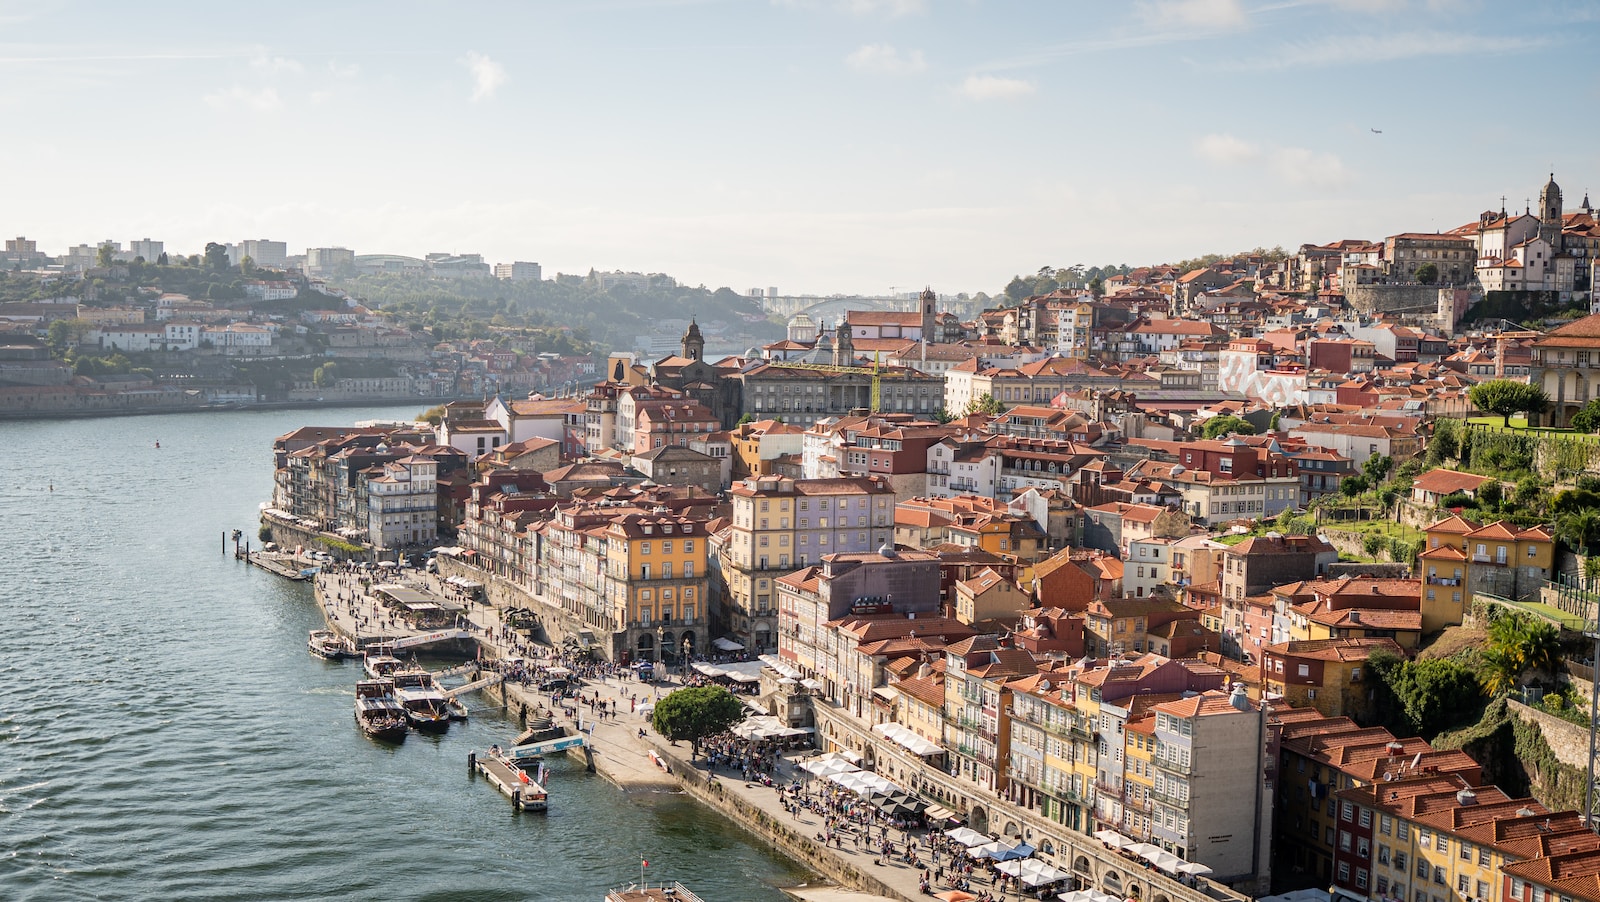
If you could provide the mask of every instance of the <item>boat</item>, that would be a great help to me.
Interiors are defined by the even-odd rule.
[[[423,669],[400,669],[392,672],[391,677],[394,687],[394,697],[403,708],[412,727],[420,731],[441,732],[447,729],[453,717],[448,699],[438,687],[431,672]]]
[[[385,680],[364,680],[356,683],[355,717],[363,732],[371,738],[392,741],[404,740],[409,728],[408,720],[405,710],[394,697],[392,682]]]
[[[704,902],[701,898],[679,882],[648,883],[641,880],[641,882],[610,890],[602,902]]]
[[[321,630],[310,630],[308,638],[308,645],[311,652],[328,660],[338,661],[357,656],[357,652],[352,641],[332,630],[323,629]]]
[[[364,671],[371,680],[390,679],[394,673],[404,668],[405,664],[398,658],[383,654],[367,655],[364,661]]]

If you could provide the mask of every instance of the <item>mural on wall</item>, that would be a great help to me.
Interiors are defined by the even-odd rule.
[[[1239,393],[1277,407],[1284,407],[1308,402],[1308,393],[1305,372],[1258,370],[1255,365],[1256,357],[1255,353],[1237,354],[1224,352],[1219,356],[1218,390]]]

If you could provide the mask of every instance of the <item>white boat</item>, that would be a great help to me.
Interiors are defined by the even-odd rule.
[[[364,670],[368,677],[375,680],[388,679],[396,672],[405,668],[405,664],[399,659],[388,654],[367,655],[364,661]]]
[[[312,653],[329,660],[337,661],[356,656],[357,652],[352,641],[332,630],[310,630],[308,637],[308,647]]]
[[[438,687],[430,671],[419,669],[398,669],[389,674],[394,684],[394,696],[404,710],[411,725],[421,731],[441,732],[447,729],[453,717],[450,701]]]

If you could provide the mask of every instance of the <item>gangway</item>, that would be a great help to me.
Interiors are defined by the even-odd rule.
[[[462,694],[500,683],[503,679],[503,675],[496,673],[454,688],[443,690],[441,694],[445,697],[452,699]]]
[[[585,747],[588,743],[584,736],[576,735],[541,741],[504,750],[502,754],[505,758],[515,761],[523,761],[539,758],[549,754]]]
[[[450,641],[473,638],[473,634],[467,630],[443,630],[421,635],[402,638],[390,643],[390,647],[396,651],[408,648],[413,648],[445,641]]]

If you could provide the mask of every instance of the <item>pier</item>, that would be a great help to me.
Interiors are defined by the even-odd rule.
[[[510,798],[514,809],[518,811],[546,811],[548,806],[548,797],[545,788],[527,776],[525,771],[491,754],[480,755],[475,754],[469,758],[469,763],[477,773],[481,774],[498,790]]]

